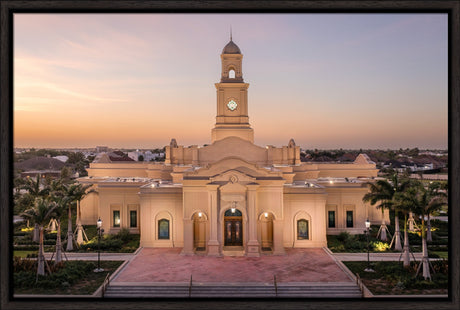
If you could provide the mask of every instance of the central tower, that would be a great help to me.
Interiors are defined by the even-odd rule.
[[[215,83],[217,94],[217,113],[215,126],[212,130],[212,143],[230,136],[234,136],[254,143],[254,132],[249,123],[247,92],[249,84],[243,82],[242,65],[242,60],[243,56],[238,46],[232,40],[230,36],[230,42],[224,48],[221,55],[221,62],[222,66],[221,79],[220,83]]]

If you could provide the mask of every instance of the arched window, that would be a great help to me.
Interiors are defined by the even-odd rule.
[[[309,238],[309,223],[308,221],[304,219],[301,219],[297,221],[297,240],[308,240]]]
[[[170,239],[169,220],[165,219],[162,219],[158,221],[158,239]]]
[[[225,216],[242,216],[241,210],[240,212],[238,209],[234,208],[227,210],[224,215]]]
[[[230,79],[234,79],[235,77],[235,70],[234,69],[230,69],[229,72],[229,77]]]

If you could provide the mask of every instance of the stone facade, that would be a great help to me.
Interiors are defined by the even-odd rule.
[[[279,148],[271,146],[261,147],[254,144],[254,132],[249,123],[247,94],[249,85],[243,81],[242,54],[234,42],[230,41],[221,53],[222,67],[221,82],[215,84],[217,91],[217,108],[216,123],[211,133],[212,145],[184,147],[178,144],[174,138],[166,149],[166,159],[164,163],[146,162],[111,162],[106,156],[90,164],[87,177],[78,179],[82,183],[92,184],[97,192],[89,194],[81,203],[82,224],[93,224],[101,217],[106,232],[115,233],[124,227],[141,235],[140,245],[144,247],[181,247],[183,254],[201,253],[216,256],[231,254],[236,255],[258,256],[262,253],[273,254],[283,254],[286,247],[327,247],[326,235],[346,231],[353,234],[363,232],[367,218],[376,224],[381,222],[381,212],[362,202],[362,197],[368,190],[366,183],[378,176],[376,166],[365,154],[360,154],[353,163],[316,163],[300,161],[300,149],[292,138],[287,145]],[[389,223],[387,211],[384,219]]]

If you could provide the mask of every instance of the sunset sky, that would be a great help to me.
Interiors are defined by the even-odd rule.
[[[92,147],[103,145],[115,148],[155,148],[165,146],[174,137],[180,145],[202,145],[210,142],[216,114],[216,92],[214,84],[220,81],[220,53],[228,42],[231,25],[234,41],[243,53],[243,76],[249,87],[249,118],[257,145],[286,145],[291,137],[304,149],[431,148],[446,149],[448,126],[448,47],[447,14],[14,14],[14,147]]]

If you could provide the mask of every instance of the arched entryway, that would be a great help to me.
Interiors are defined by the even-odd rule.
[[[272,213],[270,212],[263,212],[259,217],[259,229],[260,235],[259,239],[261,244],[261,250],[264,251],[272,251],[273,249],[273,221],[274,217]]]
[[[193,223],[193,238],[194,250],[199,252],[204,251],[206,251],[206,238],[207,222],[207,218],[204,212],[199,211],[194,213],[192,217]]]
[[[224,215],[224,246],[243,246],[243,229],[242,214],[239,210],[235,208],[231,208],[226,211]]]

